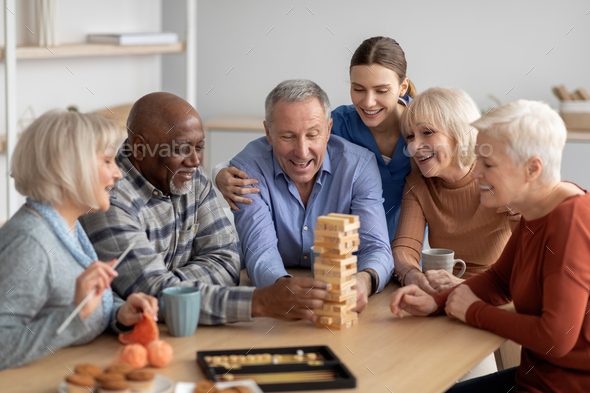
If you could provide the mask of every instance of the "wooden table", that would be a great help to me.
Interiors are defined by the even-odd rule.
[[[234,349],[288,346],[328,345],[357,378],[357,388],[352,390],[333,390],[321,392],[443,392],[459,378],[500,345],[504,339],[484,330],[477,329],[445,316],[425,318],[407,317],[400,319],[394,316],[389,309],[390,296],[400,286],[389,283],[383,292],[372,297],[366,310],[359,315],[359,323],[351,328],[332,332],[325,328],[318,328],[307,320],[289,321],[258,317],[253,323],[239,323],[223,326],[199,326],[193,337],[175,338],[170,336],[165,325],[160,323],[161,338],[174,346],[174,360],[166,367],[155,371],[176,381],[195,382],[205,377],[196,362],[196,351],[201,350]],[[114,334],[105,333],[87,345],[59,350],[26,366],[0,372],[0,390],[5,393],[22,392],[55,392],[57,387],[69,373],[66,366],[72,369],[79,363],[91,363],[103,366],[113,359],[116,350],[121,347]],[[310,271],[295,274],[307,275]]]

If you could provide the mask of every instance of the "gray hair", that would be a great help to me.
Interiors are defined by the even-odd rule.
[[[331,113],[330,103],[327,95],[323,89],[313,81],[306,79],[294,79],[283,81],[272,90],[268,95],[265,102],[265,120],[269,131],[273,121],[273,114],[275,106],[279,102],[294,103],[303,102],[310,98],[317,98],[323,107],[326,124],[329,124]]]
[[[493,110],[471,124],[482,132],[504,144],[507,154],[512,160],[514,165],[521,166],[531,158],[537,156],[542,160],[543,165],[540,179],[542,183],[551,185],[560,181],[560,171],[562,155],[567,136],[567,131],[563,121],[557,112],[544,103],[537,101],[522,100],[507,104]]]
[[[115,122],[97,114],[87,114],[57,110],[52,110],[40,116],[22,134],[17,142],[11,164],[11,175],[15,180],[15,187],[18,192],[43,204],[58,205],[68,199],[79,207],[92,207],[98,205],[94,191],[98,180],[97,161],[98,153],[103,152],[107,155],[114,158],[118,145],[122,142],[125,136],[120,126]]]

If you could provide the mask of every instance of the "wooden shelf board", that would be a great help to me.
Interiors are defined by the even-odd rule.
[[[21,46],[16,48],[17,59],[21,60],[28,59],[70,58],[81,57],[115,56],[130,55],[141,55],[167,53],[182,53],[185,49],[185,42],[178,42],[178,43],[166,45],[120,45],[90,44],[84,43],[63,45],[52,47],[26,46]],[[4,48],[2,48],[0,55],[0,59],[4,59]]]
[[[264,131],[263,120],[264,122],[264,116],[245,115],[222,115],[210,119],[204,122],[203,125],[205,131],[212,130],[245,130]]]
[[[208,130],[214,129],[247,130],[263,130],[262,124],[263,116],[238,116],[231,118],[227,116],[222,116],[223,121],[213,121],[218,118],[214,118],[206,122],[204,127]],[[569,130],[568,133],[567,141],[575,141],[590,142],[590,131]],[[0,134],[0,153],[6,152],[6,134]]]
[[[577,141],[590,142],[590,130],[568,130],[567,141]]]

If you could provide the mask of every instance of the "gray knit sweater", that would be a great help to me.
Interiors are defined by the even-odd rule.
[[[73,302],[77,277],[83,272],[84,268],[77,262],[44,219],[24,205],[0,230],[0,370],[25,364],[43,356],[50,356],[59,348],[87,343],[99,335],[103,314],[101,305],[84,321],[78,315],[60,336],[55,333],[57,329],[76,306]],[[108,316],[112,326],[116,331],[115,320],[116,312],[124,302],[114,294],[114,303],[112,315]]]

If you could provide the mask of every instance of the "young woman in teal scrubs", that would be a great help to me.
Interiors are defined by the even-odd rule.
[[[406,109],[406,105],[416,93],[415,87],[406,76],[406,61],[404,52],[394,39],[386,37],[373,37],[364,41],[355,51],[350,63],[351,95],[352,105],[344,105],[332,110],[333,125],[332,133],[370,150],[376,155],[382,181],[385,213],[386,212],[390,242],[394,237],[400,215],[401,199],[405,183],[405,178],[411,169],[409,156],[406,151],[406,143],[400,131],[400,116]],[[248,179],[247,174],[234,167],[222,169],[213,175],[217,185],[226,200],[234,210],[238,209],[234,202],[251,203],[251,199],[240,196],[257,191],[259,189],[245,186],[257,183],[256,179]]]

